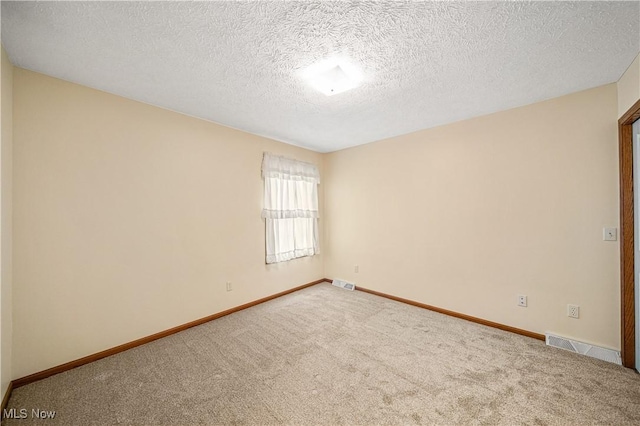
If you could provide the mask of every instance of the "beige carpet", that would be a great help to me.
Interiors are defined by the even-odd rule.
[[[174,425],[209,424],[323,424],[327,425],[438,424],[576,424],[640,424],[640,376],[627,368],[544,346],[543,342],[460,320],[365,293],[342,290],[324,283],[15,390],[8,406],[12,408],[38,409],[58,412],[53,420],[4,420],[3,425],[169,424]]]

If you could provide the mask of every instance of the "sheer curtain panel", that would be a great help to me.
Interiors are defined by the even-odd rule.
[[[312,164],[266,153],[263,158],[262,171],[262,176],[264,180],[264,205],[262,216],[266,222],[266,263],[275,263],[305,256],[311,256],[319,252],[318,239],[318,200],[317,187],[320,182],[320,177],[317,167]]]

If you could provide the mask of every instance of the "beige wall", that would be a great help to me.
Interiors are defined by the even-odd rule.
[[[617,104],[615,83],[540,103],[328,154],[325,158],[326,232],[325,272],[328,277],[351,280],[364,287],[539,333],[548,331],[613,348],[620,348],[619,281],[619,243],[602,241],[603,226],[618,227]],[[580,320],[566,317],[566,304],[580,304]],[[528,295],[529,305],[526,309],[516,305],[517,294]],[[353,273],[357,263],[360,273]]]
[[[614,84],[511,110],[325,155],[298,148],[21,69],[14,68],[14,150],[13,375],[14,379],[326,276],[349,279],[362,286],[536,332],[548,331],[619,349],[619,243],[602,241],[602,226],[618,226],[617,99]],[[262,186],[260,163],[263,150],[317,163],[321,167],[322,255],[274,265],[264,265],[264,226],[260,217]],[[580,320],[566,318],[566,303],[581,305]],[[529,296],[528,308],[516,307],[517,294]],[[6,168],[3,160],[3,204],[5,197]],[[225,281],[232,281],[235,290],[225,292]],[[6,117],[3,110],[3,158]]]
[[[1,73],[0,90],[1,139],[0,158],[0,274],[0,389],[0,399],[4,396],[11,379],[12,363],[12,154],[13,120],[12,114],[13,102],[13,68],[3,47],[1,47],[0,58]]]
[[[320,154],[17,68],[14,72],[14,360],[13,377],[17,378],[324,277],[322,255],[271,265],[264,264],[264,224],[260,216],[262,205],[261,159],[264,150],[323,165]],[[234,291],[226,292],[225,281],[232,281]]]
[[[617,84],[618,102],[618,118],[625,114],[634,103],[640,100],[640,53],[632,63],[619,80]]]

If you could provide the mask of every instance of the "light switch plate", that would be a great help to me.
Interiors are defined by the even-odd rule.
[[[603,228],[603,240],[606,241],[617,241],[617,228]]]

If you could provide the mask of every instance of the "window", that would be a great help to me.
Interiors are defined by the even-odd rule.
[[[318,202],[317,187],[320,181],[319,172],[315,165],[265,153],[263,158],[262,171],[264,182],[264,207],[261,215],[266,221],[266,264],[275,263],[305,256],[311,256],[319,252],[318,237]]]

